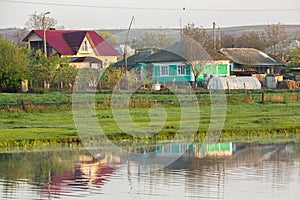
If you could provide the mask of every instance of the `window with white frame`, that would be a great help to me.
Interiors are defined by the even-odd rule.
[[[168,76],[169,74],[169,66],[167,65],[164,65],[160,66],[160,75],[163,76]]]
[[[177,75],[180,76],[186,75],[186,66],[184,65],[178,65],[177,68]]]

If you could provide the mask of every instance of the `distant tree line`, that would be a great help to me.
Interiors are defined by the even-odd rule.
[[[291,43],[291,41],[284,25],[280,23],[276,24],[269,25],[262,31],[246,31],[241,34],[223,33],[221,31],[221,48],[254,48],[266,52],[272,56],[276,56],[284,61],[288,61],[291,53],[287,48]],[[196,26],[192,23],[187,23],[181,31],[181,34],[190,36],[192,38],[196,41],[202,44],[203,47],[207,49],[213,49],[213,39],[212,34],[209,34],[205,28]]]

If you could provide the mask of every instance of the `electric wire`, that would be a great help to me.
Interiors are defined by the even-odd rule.
[[[280,8],[276,9],[272,8],[268,9],[217,9],[195,8],[189,8],[185,7],[181,8],[177,8],[157,7],[142,7],[122,6],[118,6],[96,5],[89,5],[79,4],[63,3],[59,3],[31,1],[11,0],[0,0],[0,2],[13,3],[23,4],[40,5],[52,6],[69,7],[77,7],[88,8],[109,9],[130,10],[139,10],[160,11],[179,11],[186,10],[184,11],[213,12],[296,12],[300,11],[300,8]]]

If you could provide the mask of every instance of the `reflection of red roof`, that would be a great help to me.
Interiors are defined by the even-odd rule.
[[[76,174],[73,170],[65,170],[67,171],[58,172],[51,175],[51,181],[49,186],[48,183],[43,184],[42,195],[45,194],[49,195],[49,191],[51,195],[53,197],[58,197],[72,193],[73,190],[77,190],[80,189],[83,191],[87,189],[89,189],[88,184],[89,179],[85,178],[80,175]],[[92,183],[93,187],[99,188],[107,182],[107,177],[111,176],[116,169],[108,166],[102,166],[97,171],[96,177],[94,177],[94,179]]]
[[[97,54],[100,56],[119,56],[120,54],[108,43],[99,35],[94,31],[69,30],[46,30],[46,38],[47,44],[53,48],[61,55],[76,55],[86,35],[89,40],[95,49]],[[43,40],[43,30],[32,30],[22,41],[28,41],[29,37],[34,33],[38,35]]]

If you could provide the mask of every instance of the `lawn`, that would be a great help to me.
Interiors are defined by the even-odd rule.
[[[80,139],[74,122],[71,101],[72,94],[56,93],[48,93],[44,94],[0,94],[0,147],[15,146],[31,146],[44,144],[63,143],[79,143]],[[199,118],[189,118],[181,119],[181,109],[175,95],[167,94],[136,94],[132,96],[130,104],[130,117],[137,126],[133,134],[126,134],[116,123],[116,116],[113,115],[110,103],[111,95],[101,94],[95,94],[95,115],[90,117],[96,119],[108,138],[115,140],[128,139],[135,140],[141,138],[145,141],[150,141],[152,136],[156,139],[161,140],[172,139],[179,129],[181,123],[185,122],[187,123],[198,124],[196,139],[202,140],[209,127],[211,116],[210,95],[206,92],[198,93],[200,114]],[[277,140],[294,140],[300,138],[300,114],[298,92],[286,91],[270,91],[266,94],[267,99],[264,104],[261,101],[261,92],[254,90],[251,94],[251,102],[247,101],[248,96],[243,92],[234,92],[227,95],[227,101],[226,116],[220,140],[224,141]],[[162,126],[157,133],[149,133],[145,135],[144,131],[151,121],[149,114],[149,107],[158,104],[163,106],[166,112],[166,121],[163,123],[158,120],[151,125],[155,126]],[[85,139],[93,139],[98,138],[97,127],[89,126],[89,117],[86,117],[88,129],[92,131],[79,134]],[[159,115],[154,113],[154,117],[160,119]],[[186,97],[188,103],[190,97]]]

